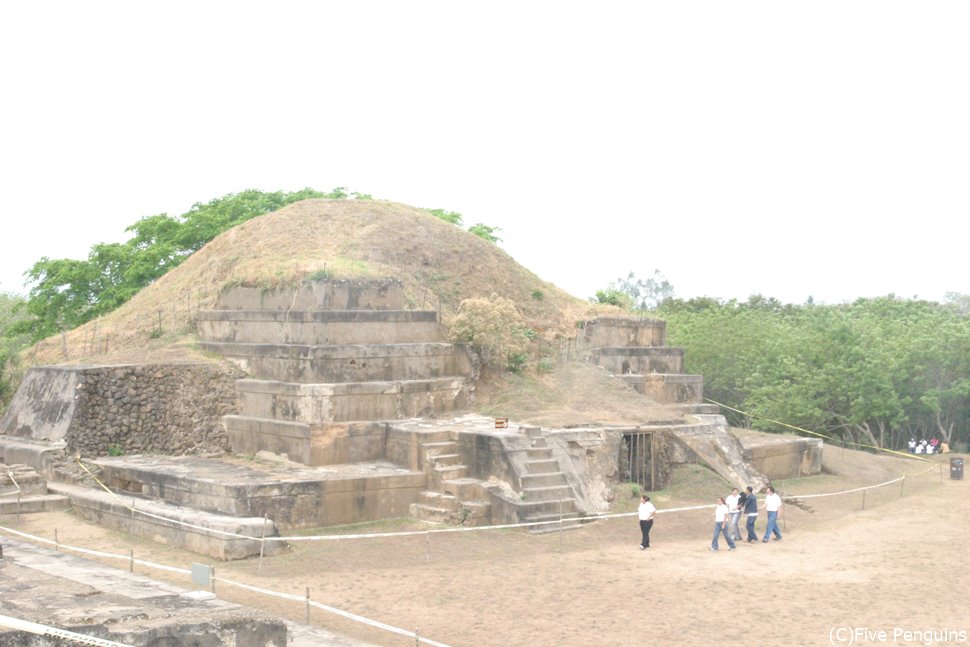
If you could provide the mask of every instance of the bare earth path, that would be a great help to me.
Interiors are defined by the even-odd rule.
[[[430,538],[393,538],[299,543],[288,554],[265,559],[260,570],[256,560],[216,565],[218,576],[300,596],[310,587],[311,599],[410,630],[450,645],[673,645],[696,644],[810,645],[851,644],[925,645],[970,644],[970,554],[970,481],[953,481],[935,472],[868,493],[864,511],[861,493],[810,501],[813,513],[786,505],[783,542],[740,544],[737,551],[708,552],[712,519],[710,510],[659,515],[649,551],[637,551],[638,533],[634,518],[604,521],[561,535],[530,536],[514,530],[435,535]],[[126,554],[131,547],[139,558],[187,568],[190,562],[211,560],[77,522],[65,512],[25,517],[17,527],[49,538],[58,527],[60,542]],[[412,645],[414,641],[368,628],[313,610],[313,623],[381,645]],[[246,593],[222,583],[218,595],[303,621],[305,612],[302,604]],[[790,484],[788,491],[806,493],[857,486],[853,479],[825,476]],[[144,569],[145,574],[168,579],[162,572]],[[936,630],[936,635],[901,634]],[[690,502],[663,503],[661,509]],[[172,580],[188,587],[187,577]]]

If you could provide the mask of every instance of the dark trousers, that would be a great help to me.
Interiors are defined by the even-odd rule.
[[[647,520],[640,520],[639,522],[642,535],[641,547],[648,548],[650,545],[649,538],[649,534],[653,524],[653,519]]]

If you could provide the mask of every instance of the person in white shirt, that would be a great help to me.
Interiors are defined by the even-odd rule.
[[[642,539],[639,546],[640,550],[644,550],[650,547],[649,534],[653,524],[653,520],[656,513],[656,508],[650,501],[650,497],[646,495],[642,495],[638,510],[639,524],[641,529]]]
[[[775,541],[783,539],[777,524],[777,519],[780,513],[782,505],[782,499],[770,485],[767,489],[767,494],[765,498],[765,507],[767,514],[767,525],[763,540],[764,544],[768,542],[773,532]]]
[[[738,488],[733,488],[730,495],[725,500],[729,510],[730,516],[729,533],[732,539],[736,541],[740,539],[739,520],[741,513],[740,500],[740,496]]]
[[[723,533],[729,545],[729,550],[735,550],[736,546],[728,531],[727,523],[728,523],[729,510],[724,498],[719,497],[715,510],[715,518],[714,533],[710,550],[713,551],[718,551],[718,545],[719,535]]]

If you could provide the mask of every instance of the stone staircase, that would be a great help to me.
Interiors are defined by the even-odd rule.
[[[522,521],[526,523],[548,522],[530,527],[530,532],[537,533],[559,530],[561,518],[575,517],[579,514],[574,493],[558,460],[553,454],[541,429],[537,427],[529,427],[524,430],[532,445],[527,449],[524,462],[525,472],[519,475],[523,511],[520,515]],[[563,524],[563,528],[576,528],[580,524],[574,521]]]
[[[410,506],[410,515],[422,521],[443,522],[471,526],[487,525],[490,521],[490,505],[486,499],[484,482],[468,476],[469,468],[465,465],[457,441],[449,439],[421,442],[422,466],[428,476],[428,489],[419,493],[419,501]]]
[[[214,310],[200,313],[199,328],[202,348],[231,359],[251,375],[236,384],[240,411],[224,419],[233,451],[244,455],[265,451],[287,455],[290,460],[315,466],[376,458],[378,453],[362,437],[376,434],[374,422],[441,415],[464,407],[476,366],[474,358],[465,348],[444,342],[436,311],[403,310],[403,285],[393,280],[370,281],[311,281],[289,289],[234,288],[221,295]]]
[[[49,491],[47,481],[33,468],[20,464],[0,465],[0,515],[16,515],[28,513],[53,511],[66,509],[70,507],[68,497]]]

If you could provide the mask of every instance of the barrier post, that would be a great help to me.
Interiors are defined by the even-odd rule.
[[[425,547],[425,557],[426,563],[430,563],[430,533],[426,533],[425,538],[426,538]]]
[[[55,551],[59,551],[59,547],[58,532],[56,527],[54,530],[54,535]]]
[[[133,574],[134,564],[133,549],[129,549],[129,571]]]
[[[306,624],[309,625],[310,623],[310,591],[309,587],[306,587]]]
[[[559,544],[560,552],[563,553],[563,500],[560,495],[559,504]]]
[[[265,540],[266,514],[264,514],[261,526],[260,547],[257,572],[261,573],[262,560],[264,554]]]
[[[211,591],[215,596],[216,590],[216,584],[215,567],[211,567],[210,576]]]
[[[415,628],[414,632],[415,636],[415,646],[418,647],[420,643],[420,637],[418,628]]]

